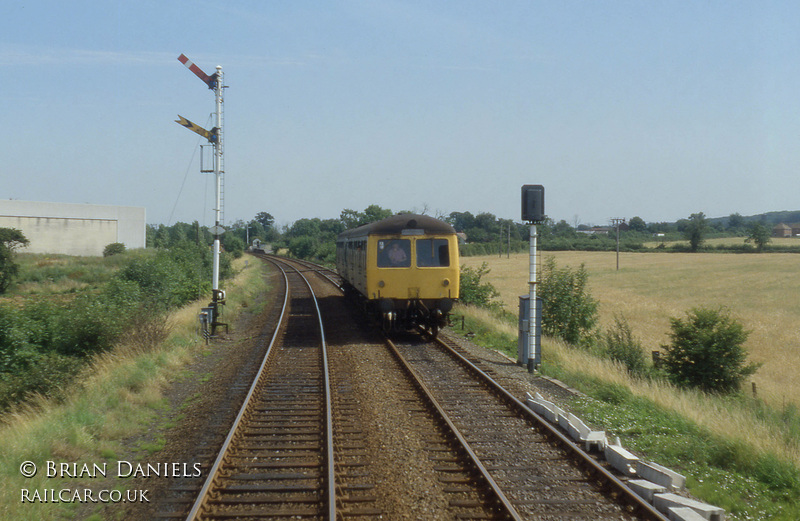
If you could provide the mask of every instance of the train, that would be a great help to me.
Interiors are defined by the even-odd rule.
[[[450,310],[459,297],[460,276],[458,242],[455,230],[450,224],[429,216],[412,214],[401,214],[345,231],[338,236],[336,246],[336,268],[342,279],[346,296],[356,298],[365,304],[369,311],[379,317],[384,332],[420,329],[435,337],[439,330],[447,324]]]

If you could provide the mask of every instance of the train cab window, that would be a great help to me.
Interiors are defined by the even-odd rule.
[[[378,241],[378,267],[382,268],[393,267],[410,267],[410,240],[406,239],[398,239],[396,240],[382,240]]]
[[[446,267],[450,266],[448,239],[419,239],[416,241],[417,263],[417,267]]]

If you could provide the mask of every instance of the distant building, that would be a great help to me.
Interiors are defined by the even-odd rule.
[[[577,230],[579,233],[583,233],[589,235],[603,235],[616,234],[616,227],[612,226],[595,226],[591,227]],[[628,231],[630,227],[625,223],[621,223],[618,225],[620,231]]]
[[[789,224],[785,223],[780,223],[773,227],[772,233],[773,237],[793,237],[800,236],[800,223],[793,223]]]
[[[82,256],[101,256],[105,246],[111,243],[123,243],[129,249],[145,247],[146,236],[145,207],[135,207],[20,201],[16,200],[0,200],[0,227],[19,229],[31,243],[18,251],[33,253],[49,253]]]

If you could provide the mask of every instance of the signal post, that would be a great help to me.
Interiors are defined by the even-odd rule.
[[[540,327],[541,321],[541,311],[540,302],[537,298],[537,224],[543,223],[546,217],[544,211],[544,187],[540,185],[523,185],[522,190],[522,220],[530,223],[529,281],[528,310],[527,321],[520,315],[519,363],[527,366],[529,372],[533,372],[541,365],[541,347],[540,343],[541,335]],[[527,338],[522,337],[527,333]]]
[[[207,139],[214,149],[213,172],[215,176],[215,225],[210,231],[214,234],[213,250],[212,301],[208,308],[203,308],[201,315],[205,334],[207,326],[211,326],[210,334],[214,335],[218,326],[227,325],[218,321],[218,317],[221,313],[220,308],[225,302],[225,292],[219,289],[220,245],[220,237],[225,231],[221,224],[222,199],[223,151],[222,117],[223,111],[223,91],[224,87],[222,67],[218,65],[215,74],[209,76],[188,59],[185,55],[181,54],[177,59],[182,63],[215,93],[215,104],[216,126],[209,131],[179,115],[176,122]]]

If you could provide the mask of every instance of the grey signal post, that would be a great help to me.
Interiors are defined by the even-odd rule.
[[[209,76],[185,56],[181,54],[177,59],[182,63],[214,92],[215,98],[215,104],[216,126],[211,130],[207,130],[194,124],[180,116],[176,122],[205,137],[213,146],[214,151],[215,199],[215,224],[211,231],[214,236],[212,255],[212,297],[210,322],[212,336],[218,325],[223,325],[218,319],[220,312],[219,306],[225,304],[224,291],[219,289],[220,254],[220,237],[225,230],[221,223],[221,216],[223,203],[221,185],[224,172],[223,159],[223,105],[224,79],[221,65],[216,66],[216,74]]]
[[[529,285],[529,309],[528,332],[528,344],[529,356],[527,362],[528,372],[534,372],[541,363],[541,347],[537,340],[541,336],[536,334],[537,292],[537,267],[536,263],[537,251],[537,224],[544,222],[546,217],[544,211],[544,187],[540,185],[523,185],[522,190],[522,220],[530,223]]]

